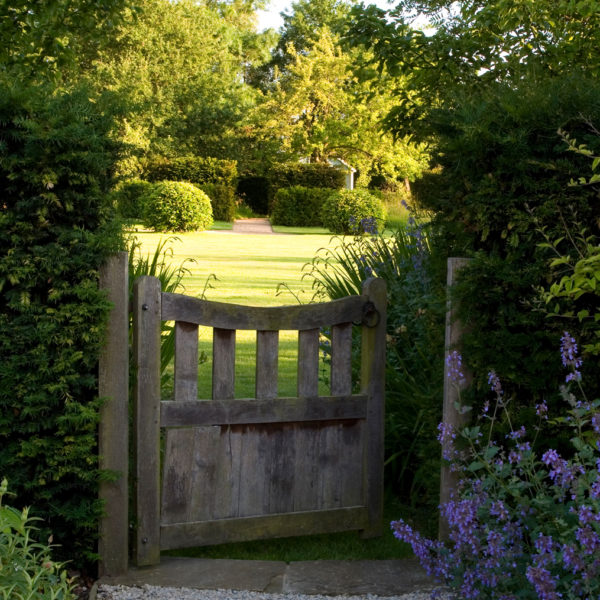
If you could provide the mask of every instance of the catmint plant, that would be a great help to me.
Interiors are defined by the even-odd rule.
[[[554,423],[571,429],[572,452],[567,456],[552,448],[536,448],[537,435],[551,418],[545,401],[536,406],[537,426],[531,431],[511,423],[500,379],[493,371],[489,373],[488,382],[495,401],[483,407],[479,423],[455,432],[442,423],[439,438],[444,441],[445,458],[462,476],[458,489],[450,501],[440,507],[442,515],[448,522],[450,533],[447,543],[427,539],[401,520],[391,523],[395,537],[411,544],[414,552],[428,573],[453,590],[457,597],[466,599],[533,600],[598,600],[600,596],[600,400],[588,401],[582,389],[581,361],[576,342],[568,332],[563,332],[560,348],[563,366],[568,370],[561,392],[568,414],[555,417]],[[447,364],[447,376],[456,383],[460,378],[461,357],[456,353]],[[501,441],[492,435],[494,424],[502,414],[509,425],[509,432]],[[484,438],[481,425],[482,420],[488,422],[489,435]]]

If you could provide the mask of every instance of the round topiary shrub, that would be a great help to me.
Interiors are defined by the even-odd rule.
[[[191,231],[204,230],[210,227],[213,222],[212,208],[209,197],[194,185],[186,182],[162,181],[153,186],[143,201],[144,207],[144,224],[156,231]]]
[[[323,204],[321,214],[323,225],[336,234],[352,234],[375,233],[382,228],[385,221],[385,209],[383,203],[377,198],[365,190],[359,189],[351,190],[343,189],[330,195]]]
[[[154,186],[152,183],[138,179],[131,179],[120,182],[111,193],[111,197],[116,208],[121,217],[129,219],[141,219],[144,213],[143,200],[149,193]]]

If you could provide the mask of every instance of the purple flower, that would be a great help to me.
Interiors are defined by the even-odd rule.
[[[571,368],[573,371],[566,376],[566,383],[574,380],[579,381],[581,378],[581,373],[577,370],[582,366],[582,361],[580,357],[578,357],[578,348],[575,339],[565,330],[561,339],[561,357],[563,366]]]
[[[503,394],[503,392],[500,380],[494,370],[488,373],[488,383],[490,386],[491,390],[495,392],[499,396]]]
[[[559,577],[552,577],[551,573],[546,568],[541,567],[528,566],[526,574],[528,580],[535,588],[540,600],[558,600],[563,595],[556,591],[556,585]]]
[[[447,356],[446,361],[446,369],[447,377],[454,383],[460,384],[465,381],[465,377],[462,371],[462,358],[460,354],[455,349]]]
[[[542,417],[547,420],[548,416],[547,417],[548,411],[548,407],[545,400],[543,400],[542,403],[536,405],[536,415]]]

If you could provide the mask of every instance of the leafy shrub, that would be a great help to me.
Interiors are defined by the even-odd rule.
[[[0,597],[6,600],[13,599],[44,600],[52,598],[54,600],[66,600],[75,598],[63,564],[51,561],[50,546],[35,541],[33,537],[35,529],[32,524],[36,519],[29,516],[29,510],[25,508],[19,511],[3,503],[3,498],[7,493],[8,481],[4,478],[0,485]]]
[[[221,184],[203,184],[198,186],[202,191],[206,193],[210,200],[214,219],[222,221],[231,222],[235,219],[236,213],[236,202],[234,188],[230,186]]]
[[[549,261],[555,257],[551,249],[539,245],[545,240],[540,231],[552,241],[565,236],[565,221],[571,231],[577,231],[576,221],[586,225],[590,234],[597,231],[600,206],[593,186],[569,187],[568,183],[590,169],[585,157],[569,151],[557,132],[560,126],[598,155],[599,139],[581,118],[581,113],[600,120],[600,83],[576,76],[511,87],[498,84],[483,92],[457,97],[453,109],[437,111],[433,123],[440,137],[439,162],[441,170],[428,176],[426,188],[418,192],[419,202],[432,212],[435,230],[434,250],[439,256],[470,256],[475,258],[465,270],[455,291],[461,319],[468,325],[468,333],[463,337],[462,352],[475,378],[478,393],[485,394],[486,385],[484,375],[493,364],[508,391],[522,397],[524,406],[545,397],[557,400],[557,371],[547,367],[556,360],[553,341],[563,328],[558,319],[550,319],[537,307],[539,289],[548,287]],[[585,333],[580,323],[572,322],[568,326],[583,341]]]
[[[107,257],[122,246],[118,225],[113,222],[107,195],[112,183],[110,174],[116,149],[110,137],[111,123],[89,99],[88,89],[51,93],[41,87],[20,89],[16,87],[5,86],[0,101],[0,323],[0,471],[7,476],[21,503],[35,507],[31,511],[44,516],[44,526],[52,530],[60,554],[75,558],[79,567],[92,560],[102,506],[99,500],[96,437],[99,401],[97,394],[97,364],[110,305],[98,287],[98,270]]]
[[[163,181],[154,185],[144,199],[144,223],[157,231],[195,231],[210,228],[213,222],[212,209],[208,196],[194,185],[186,182]]]
[[[428,572],[454,589],[459,596],[466,599],[519,598],[535,600],[597,598],[600,593],[600,565],[598,558],[600,543],[600,400],[588,401],[581,387],[581,362],[574,339],[565,331],[561,341],[562,363],[570,370],[565,380],[579,389],[579,401],[568,387],[562,387],[561,394],[568,405],[568,417],[560,416],[553,420],[572,433],[572,448],[566,459],[554,448],[538,444],[540,432],[549,421],[548,406],[543,402],[536,406],[537,424],[529,429],[511,426],[507,405],[510,399],[504,393],[495,372],[489,372],[488,380],[495,395],[495,404],[485,405],[478,423],[455,432],[447,425],[441,425],[440,434],[446,458],[460,471],[462,482],[456,497],[441,508],[450,528],[450,546],[424,538],[401,520],[391,524],[396,536],[412,545],[414,552]],[[494,435],[494,425],[503,416],[509,424],[509,434],[500,438]],[[456,382],[462,377],[458,370],[452,368],[448,375]]]
[[[312,280],[318,296],[333,299],[361,293],[362,284],[368,277],[377,276],[386,280],[388,294],[385,435],[385,487],[408,504],[419,504],[435,511],[439,501],[439,454],[436,437],[438,424],[441,418],[441,398],[443,387],[443,370],[438,366],[443,362],[444,344],[445,290],[431,265],[427,229],[411,221],[410,225],[397,231],[391,238],[359,236],[341,239],[337,248],[321,251],[305,268],[307,277]],[[359,370],[359,354],[353,360],[354,370]],[[327,354],[327,345],[322,348]]]
[[[269,214],[273,208],[273,204],[277,190],[295,186],[300,186],[308,188],[317,188],[340,189],[344,188],[345,184],[345,174],[340,170],[328,164],[316,163],[287,163],[275,165],[272,167],[268,174],[269,183],[267,205]]]
[[[175,158],[157,157],[148,161],[144,170],[144,175],[147,180],[152,182],[167,181],[185,181],[197,184],[217,183],[222,185],[235,186],[237,175],[237,162],[233,160],[226,160],[208,157],[190,156],[184,156]]]
[[[352,190],[343,189],[330,195],[323,204],[321,215],[323,225],[328,228],[334,233],[339,234],[373,233],[383,226],[385,219],[385,210],[381,201],[365,190],[358,189]]]
[[[321,213],[322,207],[327,197],[332,193],[331,189],[317,188],[310,188],[299,186],[291,186],[293,187],[279,189],[275,196],[271,217],[273,224],[289,226],[322,226]]]
[[[144,210],[143,203],[144,196],[147,196],[153,184],[144,180],[136,179],[131,179],[120,182],[111,193],[111,197],[116,206],[117,210],[121,217],[132,219],[142,219]]]
[[[271,196],[271,185],[270,181],[267,177],[261,176],[246,175],[239,178],[238,180],[236,193],[247,205],[254,212],[261,215],[266,215],[269,211],[269,199]]]

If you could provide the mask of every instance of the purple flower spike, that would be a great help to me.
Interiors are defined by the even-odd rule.
[[[582,366],[582,360],[578,355],[578,349],[576,341],[567,331],[564,331],[561,340],[561,357],[563,366],[571,368],[573,371],[566,376],[566,382],[581,380],[581,374],[578,369]]]
[[[488,383],[490,386],[491,390],[495,392],[499,397],[503,394],[502,386],[500,380],[494,370],[488,373]]]
[[[464,375],[462,371],[462,358],[460,354],[455,349],[447,356],[446,361],[446,370],[447,376],[452,382],[457,383],[461,383],[465,381]]]

